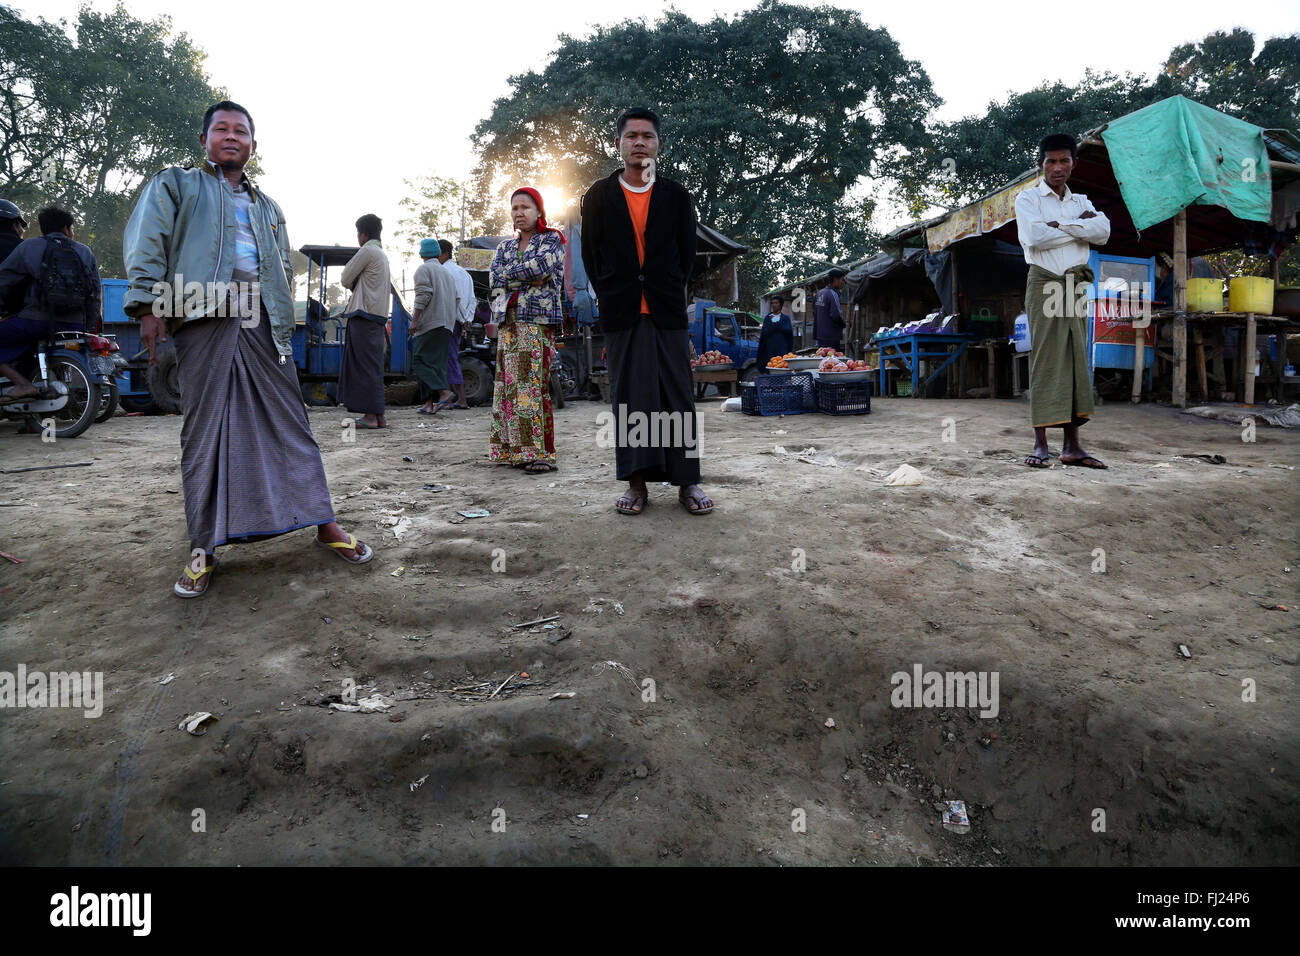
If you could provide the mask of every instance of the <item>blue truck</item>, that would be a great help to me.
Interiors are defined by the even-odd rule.
[[[739,373],[741,381],[749,381],[761,371],[756,366],[761,319],[750,313],[719,307],[711,300],[695,300],[689,307],[689,331],[697,355],[714,349],[728,356]]]

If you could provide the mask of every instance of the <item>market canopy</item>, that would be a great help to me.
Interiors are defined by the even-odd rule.
[[[901,251],[901,258],[885,252],[880,253],[855,267],[846,275],[844,301],[848,303],[858,302],[864,299],[868,289],[873,281],[878,281],[908,267],[924,268],[925,249],[914,248]]]
[[[1112,121],[1100,134],[1107,147],[1117,183],[1135,228],[1139,231],[1164,220],[1195,204],[1221,206],[1242,220],[1269,222],[1272,194],[1268,150],[1263,129],[1178,95]]]

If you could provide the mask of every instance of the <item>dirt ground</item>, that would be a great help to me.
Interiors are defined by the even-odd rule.
[[[106,705],[99,719],[65,708],[0,710],[0,862],[33,864],[706,863],[747,864],[1294,864],[1298,861],[1296,687],[1300,435],[1262,426],[1247,444],[1240,428],[1158,407],[1105,404],[1083,438],[1112,468],[1029,470],[1026,401],[876,399],[871,416],[756,418],[722,412],[714,398],[702,402],[705,486],[719,504],[711,517],[689,517],[664,486],[639,518],[617,516],[611,451],[596,446],[598,404],[575,402],[556,414],[561,471],[536,478],[486,462],[488,409],[416,417],[413,407],[391,412],[392,430],[341,440],[341,408],[310,411],[341,522],[377,547],[375,561],[355,568],[311,545],[311,531],[223,550],[207,597],[181,602],[169,590],[188,554],[178,464],[180,417],[117,417],[75,439],[49,445],[0,422],[0,460],[7,466],[94,460],[93,467],[0,476],[0,547],[24,563],[0,562],[0,669],[103,671]],[[998,673],[997,718],[968,707],[893,707],[891,674],[924,670]],[[331,710],[348,682],[396,703],[380,714]],[[972,830],[952,833],[939,824],[944,800],[965,800]],[[885,487],[881,478],[905,462],[923,473],[920,487]],[[200,738],[176,727],[196,710],[219,717]],[[379,524],[396,509],[412,521],[400,540]]]

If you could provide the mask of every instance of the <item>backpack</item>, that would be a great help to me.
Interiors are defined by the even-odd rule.
[[[65,236],[46,235],[47,244],[36,280],[36,297],[38,305],[50,315],[61,315],[76,314],[84,316],[90,291],[86,269],[73,243]]]

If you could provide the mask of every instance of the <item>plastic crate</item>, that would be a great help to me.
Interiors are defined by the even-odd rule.
[[[741,412],[747,415],[760,415],[757,391],[757,386],[751,382],[741,382],[739,386],[739,391],[741,402]]]
[[[910,397],[912,394],[912,383],[910,377],[906,378],[900,377],[895,381],[895,392],[898,397]]]
[[[809,413],[817,410],[815,383],[813,376],[807,372],[794,372],[787,375],[760,375],[755,378],[759,414],[766,416]]]
[[[831,383],[818,382],[817,397],[819,411],[832,415],[853,415],[870,413],[871,386],[869,382]]]

